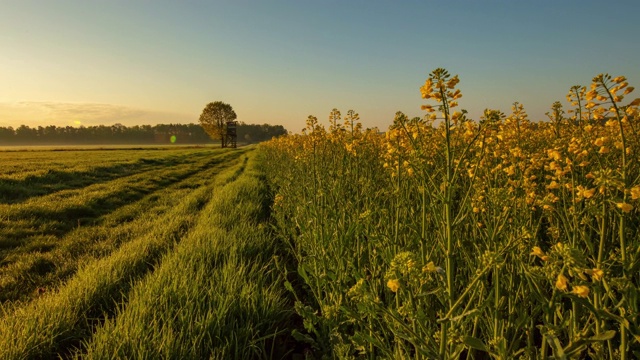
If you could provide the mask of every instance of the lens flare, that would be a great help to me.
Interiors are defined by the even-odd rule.
[[[172,135],[170,138],[170,142],[173,143],[175,143],[177,139],[175,135]]]

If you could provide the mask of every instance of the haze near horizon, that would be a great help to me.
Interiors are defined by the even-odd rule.
[[[314,115],[324,122],[332,108],[357,111],[365,127],[377,127],[384,131],[392,122],[396,110],[411,116],[422,116],[419,88],[432,70],[440,66],[460,76],[461,105],[476,121],[487,107],[509,113],[512,102],[521,102],[532,120],[543,120],[553,101],[562,101],[571,85],[589,85],[592,77],[600,73],[626,76],[631,86],[640,86],[637,14],[640,8],[638,1],[619,1],[609,4],[592,1],[457,1],[437,2],[329,1],[317,2],[295,1],[194,1],[184,2],[162,1],[23,1],[4,1],[0,20],[0,126],[92,125],[121,123],[125,125],[169,123],[196,123],[205,104],[218,100],[231,104],[241,122],[278,124],[297,133],[303,126],[308,115]]]

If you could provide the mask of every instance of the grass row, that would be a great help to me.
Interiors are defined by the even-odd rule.
[[[93,359],[140,358],[213,359],[277,358],[291,354],[286,351],[291,312],[280,284],[281,280],[273,254],[278,252],[278,247],[269,233],[267,225],[269,199],[263,175],[256,168],[258,162],[251,156],[244,172],[229,175],[234,181],[216,188],[211,202],[205,207],[195,228],[175,249],[164,258],[160,267],[152,274],[137,284],[114,318],[107,320],[86,345],[86,349],[75,355]]]
[[[0,151],[0,164],[5,168],[0,177],[4,180],[20,180],[31,179],[52,172],[64,172],[85,173],[96,169],[129,165],[137,167],[145,163],[175,161],[186,161],[190,158],[208,154],[212,152],[221,152],[221,149],[201,148],[197,149],[185,148],[175,148],[173,149],[99,149],[85,150],[79,149],[68,151],[39,150],[31,151]]]
[[[0,179],[0,203],[15,203],[24,201],[30,198],[40,196],[67,189],[78,189],[96,183],[109,181],[121,177],[143,172],[163,165],[168,166],[194,162],[202,158],[221,151],[209,149],[179,149],[177,150],[128,150],[70,151],[66,152],[48,151],[24,152],[0,152],[0,165],[3,169]]]
[[[174,166],[158,166],[154,169],[128,176],[124,176],[108,182],[94,184],[81,189],[65,190],[39,197],[17,204],[0,204],[0,225],[5,229],[0,236],[0,259],[4,258],[11,250],[30,242],[33,237],[61,237],[75,228],[99,222],[101,217],[113,211],[118,208],[139,200],[148,194],[170,185],[218,163],[222,163],[237,155],[230,153],[223,153],[217,156],[200,158],[196,163],[187,163]]]
[[[198,219],[197,215],[211,198],[214,187],[220,184],[217,180],[208,185],[195,189],[170,211],[155,220],[152,231],[123,244],[108,257],[91,262],[80,269],[77,274],[55,292],[47,293],[23,307],[13,309],[0,319],[0,358],[48,358],[68,355],[72,348],[91,336],[96,326],[100,324],[105,315],[111,313],[127,294],[133,284],[156,266],[163,255],[185,236]],[[236,169],[244,165],[242,163],[235,166]]]
[[[156,220],[176,205],[195,188],[209,185],[221,170],[234,162],[230,161],[220,163],[193,174],[185,179],[147,195],[140,200],[122,207],[100,218],[97,224],[75,228],[63,237],[58,239],[51,236],[30,239],[26,245],[18,248],[5,258],[6,265],[0,268],[0,302],[29,300],[56,286],[65,279],[73,275],[81,264],[108,255],[122,244],[148,232],[157,225]]]

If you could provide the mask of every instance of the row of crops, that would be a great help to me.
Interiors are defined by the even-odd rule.
[[[318,353],[340,358],[493,359],[568,359],[640,359],[639,295],[640,281],[640,98],[630,101],[625,97],[634,90],[622,76],[597,75],[590,87],[572,86],[567,96],[571,108],[565,110],[559,102],[553,105],[549,122],[530,122],[522,105],[515,103],[509,115],[488,108],[479,122],[467,118],[465,111],[458,111],[458,78],[439,68],[430,74],[421,90],[426,117],[410,119],[399,112],[387,133],[363,129],[357,114],[350,110],[344,118],[338,110],[331,111],[328,130],[310,115],[304,134],[281,137],[263,146],[268,176],[275,193],[272,215],[280,238],[287,242],[295,260],[288,268],[286,287],[296,296],[295,310],[305,328],[293,335]]]
[[[282,356],[283,346],[272,345],[286,341],[282,330],[290,315],[279,275],[272,264],[277,248],[268,233],[269,194],[251,149],[228,151],[203,148],[156,151],[115,150],[110,152],[40,152],[2,153],[0,161],[12,164],[12,168],[23,166],[24,170],[3,173],[0,185],[24,189],[20,195],[4,196],[0,205],[1,236],[0,241],[0,281],[2,300],[0,315],[0,359],[73,357],[86,358],[240,358]],[[43,159],[38,167],[20,160],[29,157]]]

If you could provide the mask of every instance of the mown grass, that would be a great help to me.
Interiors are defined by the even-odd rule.
[[[108,252],[109,256],[95,260],[79,262],[80,270],[60,287],[51,289],[31,302],[21,306],[12,303],[4,307],[0,323],[0,358],[49,358],[69,353],[72,348],[91,335],[95,326],[99,325],[105,314],[111,313],[136,281],[154,268],[163,255],[182,239],[197,222],[198,214],[209,200],[216,185],[219,172],[202,171],[201,175],[213,176],[210,181],[206,180],[197,187],[198,182],[176,184],[176,188],[189,190],[175,195],[182,195],[156,218],[149,218],[149,223],[145,225],[147,229],[131,240],[116,244]],[[66,246],[82,249],[84,245],[91,246],[91,242],[77,243],[70,239]],[[235,151],[225,164],[228,169],[243,151]],[[245,164],[241,161],[230,170],[232,176]],[[59,265],[52,261],[43,266],[42,271]],[[112,222],[116,229],[120,225],[117,221],[118,215],[114,214]],[[139,217],[145,217],[149,215],[140,208]],[[204,161],[202,168],[213,164],[209,161]],[[40,248],[33,245],[32,250]]]
[[[164,258],[160,267],[135,287],[114,318],[107,321],[88,342],[87,348],[76,355],[92,359],[151,358],[194,359],[211,358],[220,359],[279,358],[290,354],[287,341],[292,314],[282,287],[282,278],[277,269],[273,254],[278,252],[278,247],[269,233],[267,225],[269,197],[263,177],[256,169],[256,160],[252,157],[246,165],[246,170],[230,174],[226,186],[216,187],[212,200],[204,210],[198,224],[176,249]]]
[[[194,163],[187,177],[155,190],[138,200],[115,209],[101,209],[110,212],[80,226],[75,227],[63,236],[58,237],[54,235],[38,234],[21,240],[25,245],[12,249],[5,257],[0,268],[0,301],[15,301],[24,301],[38,296],[56,286],[61,281],[73,275],[80,265],[93,259],[106,256],[120,245],[151,230],[157,223],[157,219],[176,205],[189,193],[194,189],[209,185],[214,179],[216,174],[238,160],[239,152],[235,154],[213,153],[211,159]]]
[[[187,149],[159,150],[155,149],[137,150],[102,150],[46,151],[0,151],[0,203],[16,203],[35,197],[66,189],[76,189],[89,185],[116,179],[119,177],[136,174],[163,165],[167,166],[193,162],[198,159],[220,151],[209,149]]]
[[[158,230],[140,237],[123,245],[109,257],[101,259],[86,265],[60,289],[44,295],[33,302],[23,307],[14,308],[12,312],[0,319],[0,355],[6,358],[46,357],[65,350],[66,347],[91,334],[92,318],[97,318],[114,307],[131,285],[131,281],[145,273],[155,264],[162,254],[172,247],[188,229],[190,222],[188,221],[206,199],[206,187],[186,199],[177,209],[158,220]]]
[[[212,154],[194,162],[189,170],[176,166],[173,172],[190,173],[152,191],[130,203],[110,208],[87,225],[71,230],[53,244],[35,235],[7,255],[12,265],[2,269],[15,278],[7,288],[30,288],[47,280],[39,273],[50,274],[54,280],[46,290],[31,299],[11,300],[5,303],[0,318],[0,358],[14,359],[31,358],[208,358],[284,358],[293,356],[296,344],[291,338],[292,303],[284,289],[280,245],[274,240],[269,223],[271,198],[265,178],[251,149]],[[151,169],[132,177],[141,180],[164,172]],[[135,185],[125,177],[104,183]],[[64,210],[69,199],[57,198]],[[38,204],[38,198],[32,198],[23,204]],[[64,282],[64,271],[69,273]]]
[[[92,184],[80,189],[60,191],[15,204],[0,204],[0,225],[5,229],[0,236],[0,260],[6,255],[5,250],[17,247],[29,241],[29,237],[33,235],[44,236],[50,235],[60,237],[76,227],[89,224],[94,224],[102,216],[113,211],[117,208],[136,201],[152,192],[184,179],[216,163],[223,162],[228,154],[213,158],[199,157],[199,162],[175,165],[171,164],[160,164],[143,172],[121,177],[108,182]]]

